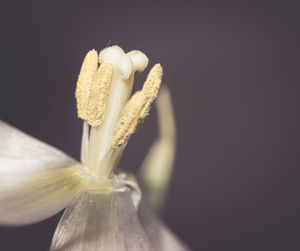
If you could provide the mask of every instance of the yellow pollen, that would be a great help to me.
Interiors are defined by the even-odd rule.
[[[163,70],[160,64],[155,64],[150,71],[144,84],[142,90],[145,94],[147,98],[147,101],[144,107],[141,112],[141,119],[144,119],[149,113],[151,106],[151,105],[156,98],[161,84],[161,82]]]
[[[123,108],[121,116],[116,125],[112,136],[111,143],[114,148],[120,146],[126,142],[130,135],[132,135],[135,131],[138,125],[141,121],[141,112],[143,109],[147,101],[147,99],[143,91],[137,91],[130,99]]]
[[[87,122],[92,126],[99,126],[102,122],[105,116],[106,106],[109,94],[110,86],[112,79],[112,66],[107,63],[102,63],[95,74],[93,78],[90,90],[90,94],[88,98],[87,115]]]
[[[92,83],[93,77],[97,70],[98,66],[98,53],[94,50],[90,50],[86,55],[82,64],[80,72],[78,79],[77,84],[75,95],[77,102],[78,117],[85,120],[87,119],[87,109],[89,96]]]

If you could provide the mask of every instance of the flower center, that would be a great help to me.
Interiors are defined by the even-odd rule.
[[[132,51],[126,54],[119,46],[113,46],[104,49],[100,52],[99,57],[95,50],[88,52],[83,62],[77,83],[76,94],[78,117],[84,120],[81,154],[81,162],[86,166],[100,178],[103,179],[110,177],[121,156],[130,135],[134,133],[138,125],[148,114],[152,103],[156,97],[160,86],[162,74],[162,69],[159,64],[155,65],[150,72],[142,89],[136,93],[130,98],[133,85],[135,71],[142,71],[147,67],[148,59],[141,51]]]

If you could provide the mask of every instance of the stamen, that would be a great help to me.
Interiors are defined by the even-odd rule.
[[[99,126],[102,122],[105,116],[107,102],[109,94],[110,86],[112,78],[112,68],[111,64],[106,63],[102,63],[95,74],[93,78],[90,90],[90,94],[88,98],[87,115],[87,120],[89,125],[94,126]]]
[[[163,70],[160,64],[155,64],[152,68],[149,73],[145,82],[142,90],[145,94],[147,98],[147,101],[142,111],[141,112],[141,119],[144,119],[149,113],[151,106],[151,105],[156,98],[161,84],[161,82]]]
[[[98,66],[98,55],[96,51],[94,50],[90,50],[86,55],[82,64],[80,72],[78,79],[77,84],[75,95],[76,96],[77,104],[78,117],[85,120],[88,118],[87,113],[88,101],[90,93],[90,90],[93,78],[94,75],[97,70]]]
[[[83,125],[82,137],[81,146],[81,162],[85,164],[87,163],[88,152],[89,138],[89,127],[87,123],[88,122],[84,120]]]
[[[143,109],[147,101],[147,99],[143,91],[137,91],[126,104],[122,112],[121,116],[116,125],[112,137],[111,143],[114,148],[120,146],[126,142],[130,135],[134,133],[138,125],[142,119],[141,118],[141,112]]]
[[[130,97],[133,85],[134,75],[137,67],[141,67],[141,64],[148,62],[138,62],[135,66],[129,57],[119,46],[112,46],[101,51],[99,55],[99,62],[102,64],[107,63],[112,65],[112,78],[109,90],[109,94],[105,110],[106,110],[105,117],[100,126],[92,126],[90,133],[88,160],[88,165],[91,170],[96,170],[98,169],[101,174],[104,167],[105,160],[110,153],[112,149],[111,141],[115,126],[121,116],[123,108]],[[111,171],[105,172],[104,176]],[[114,151],[114,153],[118,151]]]

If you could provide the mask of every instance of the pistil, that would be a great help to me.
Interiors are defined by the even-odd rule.
[[[130,135],[134,133],[138,125],[148,114],[151,104],[156,97],[160,86],[162,74],[162,69],[159,64],[155,65],[151,70],[144,85],[142,90],[137,92],[130,99],[133,85],[135,71],[143,71],[146,67],[148,63],[147,57],[140,51],[132,51],[126,54],[119,46],[113,46],[105,49],[100,52],[99,59],[100,66],[98,69],[98,61],[95,61],[95,51],[90,51],[87,55],[83,63],[77,84],[76,95],[78,111],[78,116],[84,120],[81,155],[81,160],[89,170],[98,175],[98,180],[102,180],[109,179],[121,156]]]

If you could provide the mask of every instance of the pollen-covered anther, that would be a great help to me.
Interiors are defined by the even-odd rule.
[[[143,91],[137,91],[126,104],[124,108],[123,109],[121,116],[116,125],[112,137],[111,142],[113,147],[117,147],[120,146],[125,143],[130,136],[134,133],[137,127],[141,121],[142,120],[141,116],[141,112],[143,109],[147,101],[147,99]]]
[[[99,126],[102,122],[105,116],[106,106],[108,100],[111,81],[112,81],[112,68],[111,64],[107,63],[102,63],[94,75],[91,86],[90,90],[90,94],[88,99],[87,114],[87,121],[89,125],[94,126]]]
[[[163,70],[160,64],[155,64],[152,68],[149,73],[145,82],[142,90],[145,94],[147,98],[147,101],[142,111],[141,112],[141,118],[144,119],[149,113],[151,106],[151,105],[156,98],[161,84],[162,74],[163,74]]]
[[[98,66],[98,53],[94,50],[90,50],[86,55],[82,64],[79,76],[78,77],[77,85],[75,95],[77,101],[77,105],[78,117],[85,120],[87,119],[87,109],[91,86],[94,75],[96,73]]]

